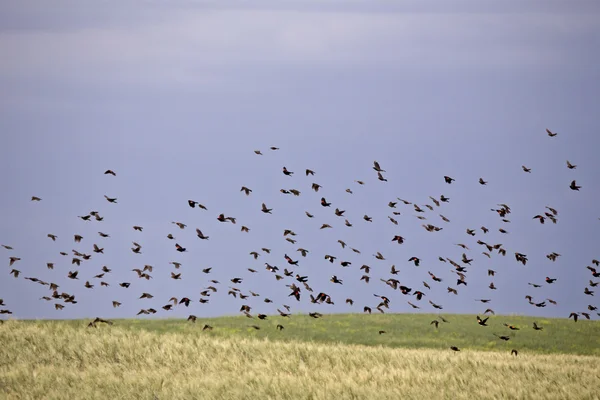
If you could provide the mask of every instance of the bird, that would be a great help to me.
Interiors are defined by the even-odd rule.
[[[433,303],[430,299],[429,302],[434,308],[438,309],[442,309],[443,307],[440,305]]]
[[[209,236],[204,235],[200,229],[196,229],[196,233],[198,237],[199,238],[204,240],[208,240],[209,238]]]
[[[247,195],[245,196],[249,196],[252,191],[252,190],[246,187],[247,186],[242,186],[240,190],[241,191],[242,191]]]
[[[283,170],[283,174],[287,176],[292,176],[290,175],[294,174],[294,172],[288,171],[286,167],[284,165]]]
[[[576,184],[576,180],[573,180],[570,185],[571,186],[569,186],[571,190],[576,191],[580,191],[578,190],[582,187]]]
[[[413,262],[415,266],[417,266],[418,267],[420,263],[420,259],[418,257],[414,257],[414,256],[408,259],[409,262]]]
[[[374,161],[374,164],[373,169],[378,172],[386,172],[385,170],[381,169],[381,168],[378,162],[376,161]]]
[[[288,263],[288,264],[293,265],[298,265],[298,260],[295,261],[290,258],[286,253],[284,256],[284,257]]]
[[[113,203],[117,203],[117,198],[111,198],[105,195],[104,196],[105,198],[108,202]]]
[[[395,235],[392,239],[392,242],[394,242],[394,241],[398,243],[398,244],[402,244],[404,243],[404,239],[403,237],[399,235]]]
[[[177,225],[180,229],[184,230],[187,226],[186,224],[180,222],[172,221],[172,225],[173,224]]]

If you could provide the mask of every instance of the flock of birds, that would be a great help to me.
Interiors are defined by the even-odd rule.
[[[448,266],[457,279],[448,283],[431,271],[427,271],[430,279],[417,288],[409,287],[399,279],[400,270],[391,264],[388,277],[379,279],[382,284],[405,296],[410,307],[420,310],[421,302],[441,311],[444,306],[426,298],[434,291],[444,291],[457,296],[461,285],[467,286],[468,269],[474,260],[468,254],[471,244],[456,243],[463,250],[461,258],[438,257],[438,261]],[[284,317],[292,317],[292,303],[308,300],[313,304],[334,304],[333,298],[325,291],[314,292],[309,276],[293,271],[300,268],[300,261],[311,253],[309,249],[299,247],[284,253],[281,267],[264,262],[265,270],[288,289],[289,302],[276,307],[278,314]],[[73,270],[58,278],[81,281],[82,290],[90,290],[97,286],[106,287],[112,283],[126,289],[137,285],[129,281],[111,282],[111,268],[104,266],[98,271],[80,273],[79,268],[94,256],[101,257],[110,234],[98,230],[97,243],[76,233],[72,239],[76,244],[85,245],[85,249],[59,252],[61,256],[69,257]],[[242,303],[239,311],[249,318],[268,319],[266,314],[252,314],[251,299],[273,304],[269,298],[257,299],[262,295],[244,287],[244,277],[232,276],[226,290],[220,281],[214,279],[200,291],[200,298],[172,297],[164,304],[140,309],[137,315],[152,315],[162,310],[166,312],[182,306],[187,307],[194,302],[206,304],[217,291],[224,290]],[[430,204],[420,204],[399,198],[388,202],[390,224],[397,225],[401,212],[399,206],[415,212],[426,232],[440,232],[443,228],[429,221],[425,215],[437,213],[443,223],[451,222],[447,217],[436,212],[451,199],[443,195],[429,196]],[[78,304],[77,293],[67,293],[60,290],[59,284],[28,276],[23,276],[19,266],[22,260],[17,250],[7,244],[1,244],[5,250],[14,254],[8,256],[10,275],[48,287],[49,293],[40,299],[53,303],[57,311]],[[528,255],[518,252],[510,252],[500,243],[489,243],[483,239],[491,228],[482,225],[479,229],[467,228],[465,232],[470,239],[478,235],[478,240],[472,239],[486,257],[509,256],[514,258],[516,263],[527,264]],[[593,279],[600,278],[600,260],[593,259],[586,268],[590,271],[590,283],[583,288],[583,294],[591,298],[600,281]],[[322,195],[315,206],[330,210],[348,228],[354,226],[346,216],[346,211]],[[364,305],[362,311],[369,314],[374,311],[383,313],[389,310],[392,300],[384,295],[373,293],[377,303]],[[240,218],[217,211],[214,218],[220,223],[240,227],[241,232],[250,233],[250,227],[243,225]],[[559,211],[547,205],[540,213],[531,218],[541,223],[557,223]],[[332,253],[318,256],[332,264],[338,264],[343,268],[356,268],[348,257],[337,256]],[[153,279],[154,266],[148,264],[132,269],[132,278],[147,280]],[[503,226],[510,222],[511,206],[499,203],[496,208],[491,209]],[[598,316],[597,307],[589,303],[587,310],[572,311],[569,316],[576,322],[581,316],[589,320],[594,311]],[[530,305],[539,308],[557,304],[550,298],[539,300],[527,294],[526,299]],[[105,219],[97,210],[77,217],[88,223],[100,222]],[[171,261],[170,279],[182,280],[181,262]],[[386,171],[375,160],[372,168],[378,181],[387,182]],[[372,266],[365,264],[359,267],[362,275],[359,280],[369,285]],[[173,234],[169,233],[166,238],[172,241],[175,254],[188,252],[187,248],[180,244]],[[494,314],[493,309],[487,308],[482,317],[476,316],[478,325],[486,327],[490,315]],[[291,229],[284,229],[283,238],[292,245],[297,244],[296,233]],[[271,253],[271,248],[264,247],[248,254],[255,260]],[[336,240],[342,250],[361,255],[360,249],[349,246],[342,240]],[[209,212],[199,201],[188,199],[187,207]],[[144,246],[137,240],[132,242],[131,252],[141,255]],[[489,268],[486,273],[492,280],[487,289],[493,291],[497,289],[493,281],[497,271]],[[0,298],[0,315],[12,315],[4,300]],[[280,189],[283,195],[300,196],[302,191],[296,189]],[[88,323],[91,328],[100,323],[112,324],[114,322],[99,317]],[[344,285],[344,279],[333,274],[329,280],[331,285]],[[196,227],[195,234],[199,240],[209,240],[210,236]],[[440,323],[448,323],[447,319],[441,315],[430,323],[437,329]],[[155,297],[152,293],[141,292],[138,299],[145,302]],[[404,245],[405,238],[399,234],[389,239],[399,245]],[[406,261],[420,268],[421,258],[415,255]],[[253,196],[253,189],[242,185],[240,195]],[[273,210],[263,201],[260,210],[263,214],[272,214]],[[182,230],[188,229],[188,224],[172,220],[173,225]],[[562,255],[553,251],[545,256],[553,262]],[[574,191],[582,189],[575,179],[567,186]],[[295,173],[284,166],[281,173],[292,179]],[[316,194],[322,190],[321,184],[313,183],[309,186]],[[104,195],[105,201],[118,205],[118,198]],[[373,254],[374,260],[387,260],[383,254],[378,251]],[[558,279],[546,276],[545,285],[553,285]],[[49,232],[46,237],[55,242],[63,239]],[[141,225],[134,225],[131,230],[142,233],[145,228]],[[499,340],[508,341],[510,336],[493,333]],[[315,171],[306,168],[304,175],[309,178],[315,175]],[[103,174],[116,178],[118,173],[107,169]],[[443,176],[445,183],[452,184],[456,181],[450,176]],[[332,229],[332,224],[322,223],[319,230]],[[309,312],[311,318],[321,318],[323,313]],[[505,322],[505,327],[512,331],[521,329]],[[373,222],[373,218],[366,214],[361,218],[366,222]],[[354,307],[354,300],[350,297],[345,299],[346,304]],[[578,167],[567,160],[566,167],[572,170]],[[316,218],[312,212],[305,211],[306,219]],[[190,314],[187,321],[196,322],[198,316]],[[491,299],[475,299],[483,304],[491,303]],[[121,301],[111,300],[114,308],[121,306]],[[260,270],[248,267],[248,273],[257,274]],[[48,262],[46,268],[54,271],[54,262]],[[546,129],[548,137],[554,137],[558,134]],[[39,202],[43,199],[33,195],[30,201]],[[203,274],[210,274],[212,267],[202,269]],[[531,169],[523,165],[521,170],[531,174]],[[479,177],[479,185],[487,185],[487,181]],[[534,323],[532,329],[538,331],[544,329]],[[501,234],[509,233],[501,226],[498,230]],[[534,288],[540,288],[542,284],[528,283]],[[212,326],[205,324],[202,330],[212,330]],[[264,156],[260,150],[254,150],[256,156]],[[359,188],[365,181],[355,180]],[[249,325],[254,329],[261,329],[260,325]],[[278,147],[270,147],[270,151],[279,151]],[[345,192],[353,195],[353,190],[349,188]],[[284,326],[279,324],[276,329],[283,330]],[[458,347],[452,346],[451,350],[460,351]]]

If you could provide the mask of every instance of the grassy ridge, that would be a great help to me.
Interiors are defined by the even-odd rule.
[[[221,399],[225,398],[246,399],[420,399],[424,398],[457,399],[489,398],[596,399],[600,382],[600,358],[574,355],[541,355],[528,352],[513,358],[506,352],[484,352],[465,349],[458,353],[445,349],[393,349],[377,346],[312,343],[293,341],[284,342],[239,336],[240,319],[230,319],[239,328],[219,328],[215,320],[215,331],[202,333],[198,326],[185,325],[179,321],[145,321],[87,329],[82,321],[64,322],[26,322],[12,321],[0,326],[0,398],[7,399]],[[319,320],[331,328],[337,323],[343,324],[350,316]],[[385,316],[354,318],[356,322],[383,323]],[[302,318],[293,318],[302,324]]]
[[[326,344],[337,343],[365,345],[369,346],[378,345],[396,348],[418,348],[447,349],[451,346],[457,346],[462,349],[502,351],[518,350],[522,352],[534,352],[540,354],[552,354],[556,353],[600,356],[600,321],[579,320],[576,324],[572,320],[511,316],[491,316],[486,327],[479,326],[474,315],[449,315],[444,317],[450,322],[446,323],[440,321],[438,330],[430,322],[438,317],[433,314],[330,314],[317,319],[304,315],[294,315],[289,318],[270,316],[265,320],[241,316],[200,319],[195,324],[179,319],[137,319],[115,320],[115,325],[121,329],[133,331],[142,330],[157,333],[178,333],[223,338],[266,338],[279,341],[306,341]],[[85,327],[88,321],[73,320],[69,321],[29,321],[21,323],[39,326],[67,326],[72,328]],[[506,323],[520,327],[519,331],[512,331],[502,324]],[[210,324],[215,330],[202,332],[203,324]],[[498,339],[494,334],[511,336],[507,342]],[[544,330],[534,331],[532,325],[535,320]],[[280,333],[276,328],[277,324],[281,324],[286,328]],[[258,325],[260,330],[253,329],[249,325]],[[377,334],[384,329],[385,334]]]

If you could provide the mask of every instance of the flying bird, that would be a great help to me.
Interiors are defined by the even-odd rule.
[[[571,186],[569,186],[571,190],[578,191],[581,187],[576,184],[576,180],[573,180],[570,185]]]
[[[374,161],[374,164],[373,169],[378,172],[386,172],[385,170],[381,169],[381,168],[378,162],[376,161]]]

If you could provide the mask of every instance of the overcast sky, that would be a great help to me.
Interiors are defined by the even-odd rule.
[[[600,303],[583,293],[593,275],[586,267],[600,257],[599,150],[600,4],[596,1],[322,1],[251,2],[125,2],[25,1],[0,3],[0,168],[4,192],[0,199],[0,242],[15,250],[0,249],[4,271],[0,277],[0,296],[15,318],[133,317],[141,308],[156,308],[158,317],[235,315],[242,304],[251,304],[253,313],[274,313],[286,303],[295,312],[360,312],[367,305],[375,309],[378,294],[391,298],[390,312],[434,312],[429,299],[449,313],[482,313],[488,306],[497,312],[564,317]],[[304,286],[300,303],[288,296],[293,277],[277,281],[264,262],[307,276],[314,295],[322,291],[330,295],[335,305],[311,304]],[[74,294],[78,303],[57,311],[46,287],[23,278],[34,277],[61,285],[58,291]],[[438,261],[439,255],[459,262],[463,252],[475,260],[467,268],[467,286],[457,286],[452,265]],[[385,285],[392,263],[400,270],[396,280],[427,295],[420,302]],[[487,258],[477,240],[503,245],[508,255]],[[558,224],[541,224],[531,217],[547,210],[546,205],[558,209]],[[386,205],[398,197],[420,204],[427,220],[418,220],[413,208],[399,202],[395,211]],[[192,298],[193,304],[168,312],[161,309],[172,296]],[[227,295],[229,285],[261,294],[242,301]],[[221,282],[207,304],[197,302],[212,278]],[[538,302],[551,298],[559,304],[537,309],[525,300],[528,293]],[[152,280],[139,279],[131,269],[153,265]],[[493,210],[501,202],[513,209],[505,224]],[[71,264],[73,249],[93,256],[79,267]],[[423,206],[443,194],[451,199],[433,212]],[[181,280],[171,280],[172,261],[181,261]],[[83,222],[79,217],[98,210],[104,221]],[[370,284],[360,280],[362,264],[372,266]],[[387,182],[378,181],[372,161],[380,162]],[[216,221],[219,213],[238,218],[235,225]],[[336,206],[345,211],[352,228],[333,213]],[[295,231],[296,245],[284,240],[283,229]],[[208,211],[189,208],[187,199],[200,201]],[[515,251],[528,255],[526,267],[515,261]],[[442,232],[426,232],[423,223],[443,227]],[[140,256],[130,250],[133,240],[143,246]],[[292,188],[302,191],[298,198],[279,191]],[[94,280],[104,264],[113,272]],[[289,266],[283,257],[287,252],[300,266]],[[583,188],[578,192],[568,189],[573,178]],[[340,248],[339,238],[362,253]],[[198,240],[194,229],[199,228],[211,239]],[[322,195],[333,204],[329,209],[318,204]],[[260,212],[262,202],[273,209],[271,216]],[[407,261],[413,255],[422,259],[419,268]],[[67,272],[79,270],[79,280],[67,279]],[[239,191],[242,185],[254,190],[248,198]],[[404,236],[404,245],[390,242],[394,235]],[[328,281],[334,274],[345,282],[341,286]],[[554,263],[545,257],[551,252],[562,254]],[[22,272],[17,280],[8,273],[14,267]],[[333,265],[324,259],[325,253],[338,257]],[[317,194],[310,189],[313,181],[323,186]],[[311,251],[304,259],[296,250],[300,247]],[[103,195],[118,198],[117,204],[108,204]],[[105,249],[103,254],[93,253],[93,243]],[[256,249],[262,255],[255,261],[248,253]],[[444,279],[433,283],[427,270]],[[315,177],[304,176],[306,167],[316,171]],[[544,277],[558,278],[554,285],[545,284]],[[450,185],[444,182],[444,174],[457,179]],[[478,229],[474,238],[466,234],[466,228]],[[118,176],[103,175],[105,169],[114,169]],[[458,289],[459,295],[446,293],[449,286]],[[175,241],[188,249],[178,254]],[[241,285],[229,282],[233,277],[243,278]],[[143,291],[155,298],[138,300]],[[9,267],[11,255],[22,259]],[[346,297],[355,299],[354,307],[345,304]],[[340,261],[352,261],[349,268],[340,267]],[[295,175],[282,175],[284,165]],[[183,231],[171,222],[188,224]],[[413,311],[407,300],[422,307]],[[74,233],[85,238],[74,244]],[[548,138],[546,128],[559,134]],[[372,257],[378,250],[384,261]],[[492,299],[487,305],[474,299]],[[128,290],[117,286],[130,281]],[[333,229],[318,229],[325,222]],[[123,304],[114,310],[113,299]],[[567,160],[578,166],[568,170]],[[488,278],[488,268],[498,273]],[[55,243],[46,234],[58,235]]]

